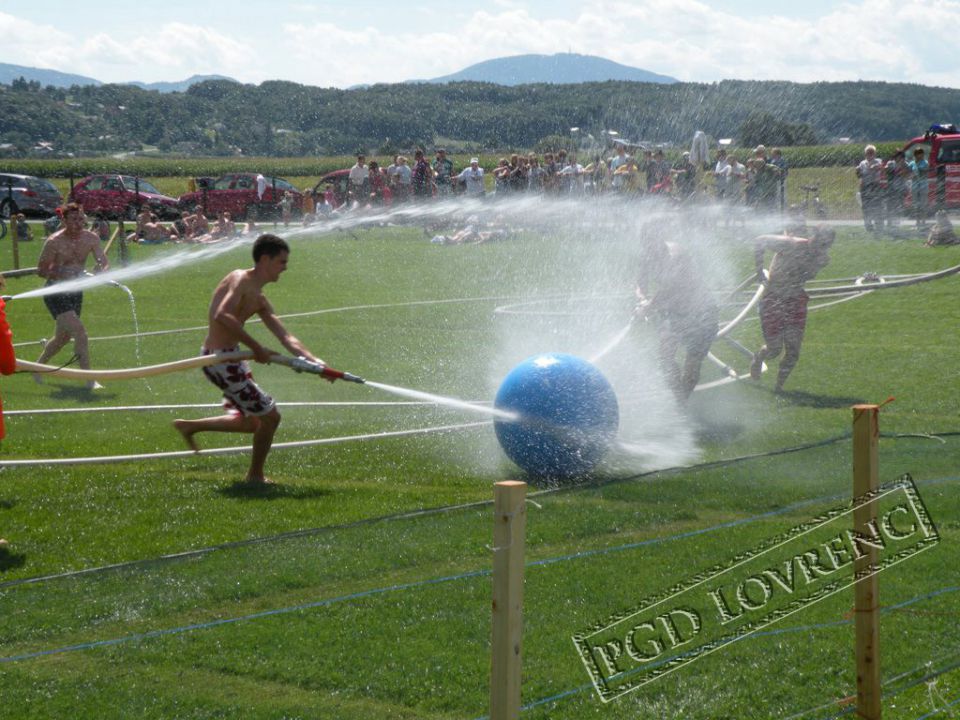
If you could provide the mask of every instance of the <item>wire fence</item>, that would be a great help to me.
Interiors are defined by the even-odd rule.
[[[36,587],[40,595],[50,598],[58,593],[51,583],[69,581],[71,593],[77,591],[75,580],[114,575],[121,597],[138,590],[129,573],[144,573],[142,588],[148,588],[157,581],[156,568],[187,566],[205,557],[220,555],[233,564],[246,564],[247,556],[232,557],[226,552],[262,548],[266,557],[277,558],[279,543],[322,537],[325,545],[341,534],[402,525],[417,519],[452,517],[466,513],[484,522],[491,502],[482,501],[380,516],[340,525],[307,529],[241,541],[225,543],[189,551],[129,562],[0,583],[0,596],[9,600],[19,588]],[[157,627],[101,639],[51,646],[0,656],[0,666],[40,658],[144,642],[153,639],[187,634],[337,606],[489,577],[489,564],[480,559],[474,568],[403,582],[390,582],[314,600],[265,609],[165,627]],[[579,550],[530,560],[525,566],[529,570],[606,557],[652,547],[666,546],[757,524],[846,497],[844,493],[831,493],[801,500],[739,518],[636,541]],[[647,479],[667,477],[817,449],[847,441],[846,435],[812,443],[716,461],[570,486],[548,488],[529,494],[534,503],[588,491],[597,491]],[[948,712],[960,699],[949,700],[933,693],[930,683],[960,666],[960,646],[927,658],[921,664],[888,677],[883,682],[885,698],[894,697],[924,683],[939,706],[923,717],[931,717]],[[897,613],[919,619],[956,617],[954,612],[919,606],[960,593],[960,587],[950,585],[936,588],[880,609],[885,618]],[[834,621],[762,630],[746,637],[750,642],[770,637],[825,631],[851,625],[852,618],[842,617]],[[583,683],[527,702],[521,709],[526,712],[589,694],[593,684]],[[825,701],[788,717],[793,718],[840,718],[854,711],[840,699]],[[918,485],[928,488],[957,481],[960,476],[944,476],[920,481]],[[954,431],[923,436],[936,439],[959,435]],[[384,560],[380,577],[389,574],[390,560]],[[290,546],[290,555],[298,556],[297,546]],[[300,557],[292,557],[291,566],[301,563]],[[103,607],[93,609],[94,614],[103,614]],[[897,434],[888,437],[917,437]],[[376,537],[367,540],[376,546]],[[354,534],[350,542],[361,536]]]

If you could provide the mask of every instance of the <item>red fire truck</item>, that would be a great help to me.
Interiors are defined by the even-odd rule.
[[[908,162],[913,159],[916,148],[922,148],[929,163],[929,189],[928,202],[930,209],[953,209],[960,208],[960,131],[952,124],[935,124],[923,135],[911,140],[902,148]]]

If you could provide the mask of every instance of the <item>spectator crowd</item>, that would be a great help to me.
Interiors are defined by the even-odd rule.
[[[343,187],[329,186],[314,196],[313,203],[323,202],[337,212],[348,212],[359,208],[398,204],[454,196],[501,198],[521,194],[561,197],[612,194],[628,197],[661,196],[684,204],[696,197],[711,197],[724,203],[771,211],[784,209],[787,165],[780,150],[775,147],[769,154],[763,145],[757,146],[741,164],[736,154],[720,149],[715,163],[693,161],[689,152],[684,152],[676,162],[668,162],[663,150],[639,149],[639,155],[630,154],[631,146],[617,143],[610,158],[595,154],[586,165],[580,163],[575,153],[562,150],[556,152],[516,154],[500,158],[494,168],[484,168],[475,156],[466,167],[458,171],[443,148],[437,149],[431,163],[421,149],[416,151],[412,162],[405,156],[397,154],[386,168],[359,153]]]

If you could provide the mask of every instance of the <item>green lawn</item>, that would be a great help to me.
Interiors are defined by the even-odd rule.
[[[421,433],[275,450],[267,467],[277,486],[264,492],[239,487],[247,455],[202,456],[101,465],[8,467],[0,471],[0,534],[12,543],[0,556],[0,681],[3,718],[480,718],[488,710],[492,482],[524,475],[501,454],[490,425],[444,432],[429,429],[484,419],[484,415],[420,405],[382,404],[402,400],[369,387],[327,383],[274,366],[257,367],[257,379],[280,401],[284,419],[276,442],[425,430]],[[850,404],[897,398],[881,411],[881,480],[911,473],[942,538],[938,546],[880,574],[885,718],[916,718],[960,696],[960,552],[958,399],[952,361],[960,342],[959,280],[955,276],[811,311],[802,358],[781,398],[771,394],[772,378],[698,392],[685,410],[674,406],[652,364],[654,328],[639,325],[597,363],[613,382],[621,404],[623,438],[643,451],[637,456],[617,451],[577,487],[532,487],[537,505],[528,506],[522,718],[744,718],[836,716],[855,689],[850,591],[837,594],[607,705],[598,701],[570,636],[845,501],[850,495]],[[568,214],[562,207],[505,214],[524,229],[505,242],[455,247],[433,245],[418,227],[389,227],[291,235],[291,269],[266,292],[290,329],[330,364],[376,381],[471,400],[490,400],[508,369],[534,352],[558,350],[593,356],[629,319],[637,239],[632,218]],[[39,386],[23,373],[2,380],[5,412],[83,407],[90,413],[8,415],[0,461],[181,451],[171,419],[214,413],[206,408],[102,410],[108,407],[217,402],[217,391],[196,371],[107,384],[94,396],[52,377]],[[197,355],[210,291],[227,270],[250,263],[246,247],[128,282],[137,302],[138,338],[127,296],[109,285],[86,292],[84,310],[95,367],[131,367]],[[960,264],[957,248],[924,249],[916,239],[877,239],[844,227],[822,277],[925,272]],[[689,228],[682,233],[719,289],[735,286],[753,266],[744,230]],[[54,325],[39,299],[19,299],[7,306],[19,356],[33,360]],[[759,345],[759,325],[752,316],[732,334],[748,348]],[[244,436],[200,436],[203,447],[244,446]],[[135,247],[134,262],[145,264],[174,248]],[[720,341],[715,352],[744,371],[744,357]],[[7,280],[10,295],[38,286],[37,278]],[[21,265],[35,261],[39,243],[21,246]],[[283,408],[283,403],[311,401],[345,404]],[[9,244],[1,245],[0,266],[11,267]],[[925,672],[939,673],[934,689],[921,680]],[[705,365],[704,380],[720,377]]]

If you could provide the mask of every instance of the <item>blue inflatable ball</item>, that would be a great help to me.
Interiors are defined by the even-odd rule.
[[[517,421],[495,418],[495,431],[500,445],[511,460],[531,475],[544,478],[569,479],[585,474],[601,460],[616,436],[619,422],[619,411],[616,396],[609,382],[592,364],[576,356],[558,353],[535,355],[517,365],[504,379],[495,397],[494,408],[517,414]]]

